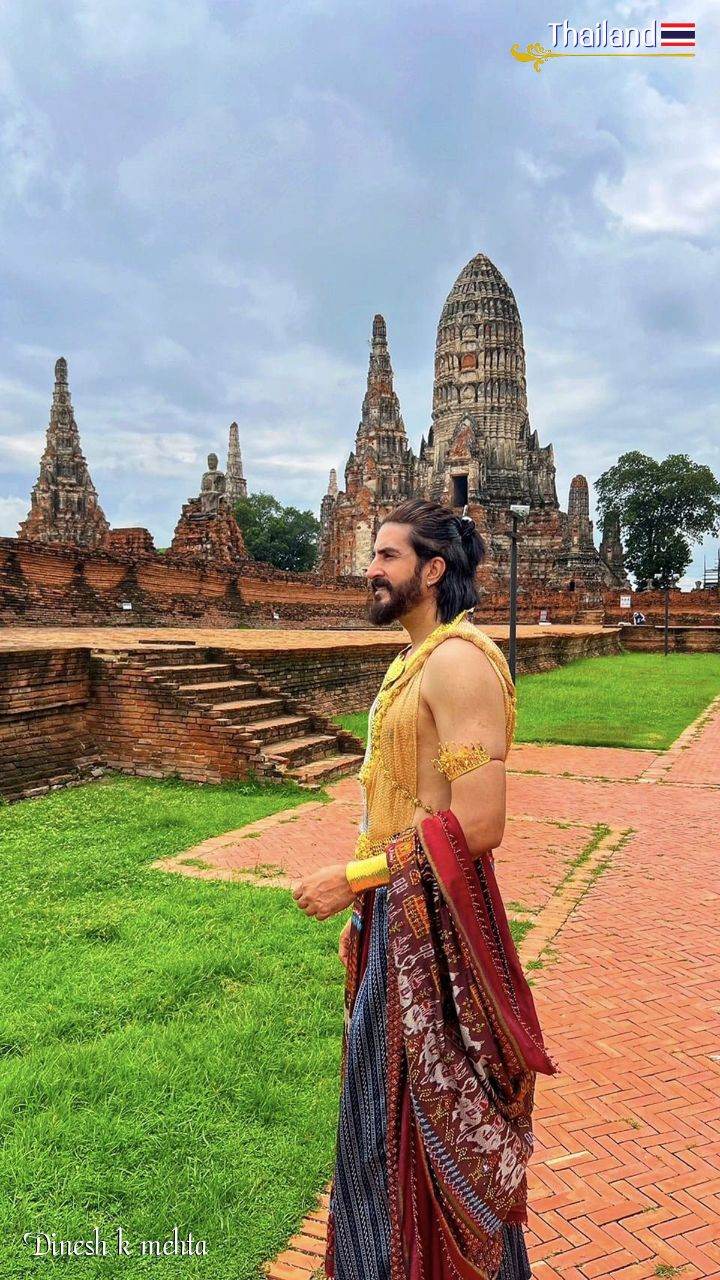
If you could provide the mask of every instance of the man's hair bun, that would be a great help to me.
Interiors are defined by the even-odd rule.
[[[460,518],[459,522],[460,530],[460,535],[463,541],[464,542],[468,541],[474,533],[476,527],[473,518],[468,515],[464,514]]]

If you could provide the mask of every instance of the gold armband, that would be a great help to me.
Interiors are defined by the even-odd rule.
[[[438,754],[432,765],[443,774],[451,782],[466,773],[474,770],[490,762],[491,758],[483,746],[478,743],[465,745],[449,743],[441,743],[439,749]]]
[[[349,862],[346,866],[346,877],[352,889],[357,892],[370,888],[389,883],[389,870],[386,853],[382,852],[369,857],[363,857]]]

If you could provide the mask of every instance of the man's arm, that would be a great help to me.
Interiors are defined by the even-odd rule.
[[[505,822],[505,779],[506,727],[504,698],[499,678],[489,659],[473,642],[453,637],[439,646],[428,658],[421,693],[433,716],[440,744],[439,762],[451,784],[451,808],[463,829],[470,851],[475,857],[498,846],[502,839]]]

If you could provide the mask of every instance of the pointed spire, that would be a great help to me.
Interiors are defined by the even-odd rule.
[[[380,454],[390,447],[395,455],[407,447],[407,440],[398,398],[394,391],[392,367],[388,348],[386,324],[382,315],[376,314],[373,323],[367,387],[362,406],[362,419],[357,432],[356,448],[362,449],[365,444]]]
[[[247,483],[244,477],[241,451],[239,441],[238,423],[234,422],[230,425],[226,472],[226,493],[231,510],[237,501],[247,496]]]
[[[337,497],[338,489],[337,472],[335,468],[330,469],[327,495],[333,498]]]
[[[373,321],[373,326],[367,388],[369,395],[393,394],[393,373],[388,348],[386,323],[382,315],[376,314]]]
[[[69,390],[67,361],[61,356],[55,363],[55,383],[45,447],[40,464],[39,476],[32,492],[30,513],[20,526],[18,537],[45,543],[60,543],[95,548],[105,543],[109,530],[109,525],[100,507],[81,447]]]
[[[586,477],[581,474],[573,476],[569,490],[568,513],[570,518],[589,520],[589,489]]]

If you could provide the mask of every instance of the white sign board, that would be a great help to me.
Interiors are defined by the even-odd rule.
[[[122,601],[120,606],[122,610],[127,611],[132,610],[133,606],[131,602]]]
[[[632,603],[630,595],[620,595],[620,608],[630,608]]]

